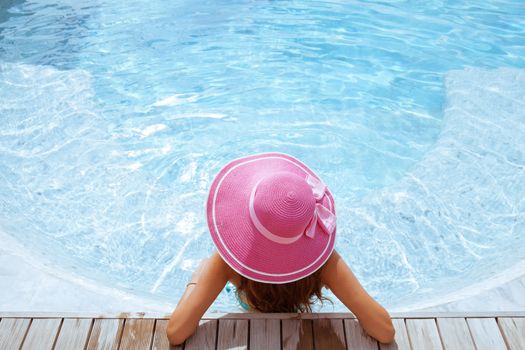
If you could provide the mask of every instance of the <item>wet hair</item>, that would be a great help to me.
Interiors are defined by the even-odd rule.
[[[325,300],[331,302],[331,300],[323,296],[321,290],[323,286],[320,278],[322,267],[312,274],[299,280],[283,284],[264,283],[251,280],[241,276],[240,285],[237,291],[242,296],[244,300],[253,310],[261,312],[281,312],[285,313],[292,312],[311,312],[313,303],[318,299],[322,304]]]

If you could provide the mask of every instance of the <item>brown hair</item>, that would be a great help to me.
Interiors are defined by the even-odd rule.
[[[312,274],[299,280],[283,284],[263,283],[248,279],[241,275],[241,281],[237,292],[243,296],[246,303],[254,310],[262,312],[312,312],[311,306],[317,300],[322,301],[332,301],[323,296],[321,290],[323,286],[320,278],[322,267]]]

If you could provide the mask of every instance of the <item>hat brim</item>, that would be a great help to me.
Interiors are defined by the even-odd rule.
[[[252,188],[266,174],[285,171],[306,177],[308,174],[318,178],[308,167],[290,155],[279,153],[263,153],[233,160],[220,170],[211,185],[206,208],[209,231],[221,257],[230,267],[243,276],[252,280],[268,283],[286,283],[298,280],[315,272],[326,262],[333,250],[336,230],[329,236],[318,224],[314,237],[303,236],[291,244],[281,244],[271,241],[259,232],[252,223],[249,213],[249,199]],[[335,207],[332,195],[328,189],[321,203],[335,214]]]

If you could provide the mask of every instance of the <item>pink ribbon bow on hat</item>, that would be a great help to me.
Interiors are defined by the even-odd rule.
[[[326,185],[320,180],[310,175],[308,175],[306,179],[307,183],[311,186],[313,193],[314,197],[316,200],[316,205],[313,218],[308,225],[305,230],[305,235],[310,238],[314,238],[316,229],[316,226],[318,223],[326,234],[331,235],[334,231],[336,227],[336,216],[327,208],[322,204],[322,200],[326,192]]]

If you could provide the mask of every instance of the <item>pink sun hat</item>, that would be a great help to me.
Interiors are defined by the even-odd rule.
[[[268,283],[285,283],[295,281],[310,275],[320,268],[328,259],[333,250],[336,232],[336,220],[333,196],[318,176],[304,164],[290,155],[279,153],[263,153],[235,159],[222,168],[212,182],[206,206],[208,226],[213,240],[223,260],[240,275],[252,280]]]

